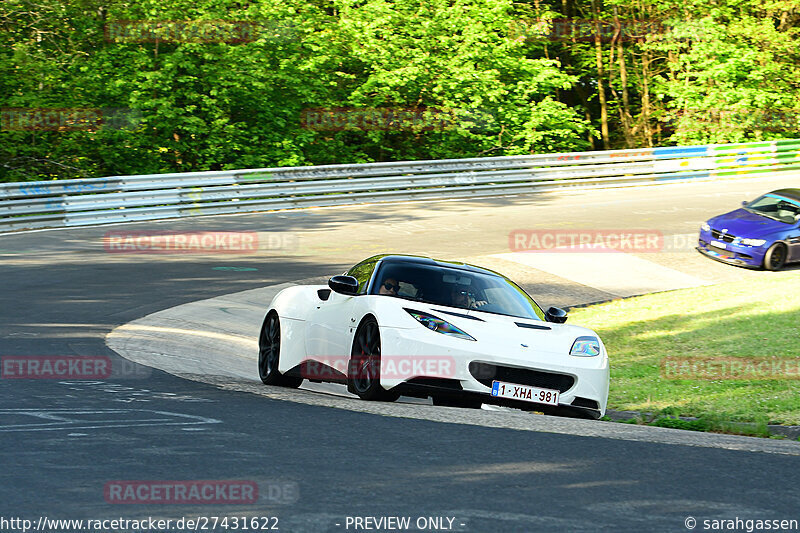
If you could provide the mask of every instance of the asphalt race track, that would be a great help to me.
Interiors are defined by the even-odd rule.
[[[797,268],[778,273],[740,269],[705,259],[691,248],[699,223],[767,190],[798,183],[795,176],[532,195],[476,200],[306,210],[0,235],[0,356],[89,356],[110,358],[112,376],[98,380],[0,379],[0,517],[64,519],[242,517],[276,517],[280,532],[398,531],[388,527],[354,527],[354,517],[411,517],[411,531],[449,530],[474,532],[537,531],[687,531],[686,517],[697,519],[697,531],[710,519],[800,519],[796,473],[800,467],[800,443],[624,426],[612,423],[559,419],[518,412],[445,408],[416,404],[371,404],[328,392],[290,391],[260,385],[244,374],[255,358],[244,327],[238,349],[218,321],[197,333],[159,331],[164,349],[145,350],[151,367],[122,358],[106,344],[131,325],[169,316],[191,322],[184,305],[224,296],[238,306],[246,290],[255,309],[270,287],[342,272],[356,261],[376,253],[422,253],[445,259],[461,259],[498,269],[523,285],[543,305],[569,306],[633,294],[766,276],[797,275]],[[509,234],[520,229],[557,230],[595,228],[658,231],[666,237],[660,253],[611,254],[520,254],[510,247]],[[248,254],[185,254],[109,253],[102,242],[107,231],[259,231],[259,252]],[[137,481],[235,480],[258,485],[258,501],[191,504],[109,503],[108,485]],[[240,351],[242,375],[229,370],[231,352]],[[173,351],[180,350],[180,365],[163,370]],[[0,523],[0,531],[19,531]]]

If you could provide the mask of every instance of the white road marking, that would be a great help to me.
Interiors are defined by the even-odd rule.
[[[72,430],[79,429],[94,429],[165,425],[192,425],[222,423],[220,420],[193,415],[163,411],[136,409],[0,409],[0,432]],[[25,423],[2,423],[9,417],[19,418],[30,417],[35,421]],[[49,419],[55,421],[45,423],[34,420]]]
[[[617,252],[573,252],[563,248],[563,251],[545,252],[519,252],[496,254],[491,256],[525,265],[612,294],[625,297],[666,290],[695,287],[712,284],[707,281],[652,262],[630,254]]]
[[[134,332],[142,334],[153,333],[166,333],[176,335],[198,336],[212,339],[241,344],[251,348],[258,349],[258,339],[245,337],[239,335],[218,333],[193,329],[187,329],[158,326],[135,324],[130,323],[118,327],[113,331],[117,334],[128,332]]]

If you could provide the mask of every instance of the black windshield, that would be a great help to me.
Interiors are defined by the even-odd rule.
[[[786,198],[771,193],[760,197],[744,206],[747,211],[775,220],[786,223],[793,223],[800,220],[800,202]]]
[[[537,320],[544,320],[544,314],[537,304],[518,286],[499,276],[433,265],[398,262],[387,262],[382,265],[376,274],[378,277],[371,290],[371,294],[384,294],[435,305],[446,306]],[[386,280],[390,280],[390,285],[399,285],[397,293],[380,290]]]

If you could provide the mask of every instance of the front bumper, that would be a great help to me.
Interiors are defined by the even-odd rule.
[[[724,263],[751,268],[761,268],[765,252],[764,247],[740,246],[730,243],[726,243],[725,250],[714,245],[714,240],[707,236],[700,235],[696,250],[708,257]]]
[[[556,414],[580,414],[596,418],[604,415],[608,398],[609,382],[609,369],[606,352],[596,357],[574,357],[567,354],[554,354],[520,349],[518,353],[503,353],[482,349],[485,344],[442,336],[441,343],[422,340],[418,329],[381,328],[381,350],[382,354],[381,383],[386,390],[398,387],[403,394],[422,396],[441,396],[475,398],[482,402]],[[509,400],[491,396],[491,383],[493,379],[559,390],[559,408],[542,404]],[[398,375],[399,360],[406,364],[406,372]],[[415,368],[408,360],[425,362]]]

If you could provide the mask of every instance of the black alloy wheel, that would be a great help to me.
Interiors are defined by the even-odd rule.
[[[259,356],[258,361],[259,377],[264,384],[281,386],[295,388],[299,387],[302,382],[302,378],[294,376],[287,376],[280,374],[279,369],[281,337],[280,332],[280,321],[278,315],[273,311],[268,314],[263,324],[259,338]]]

